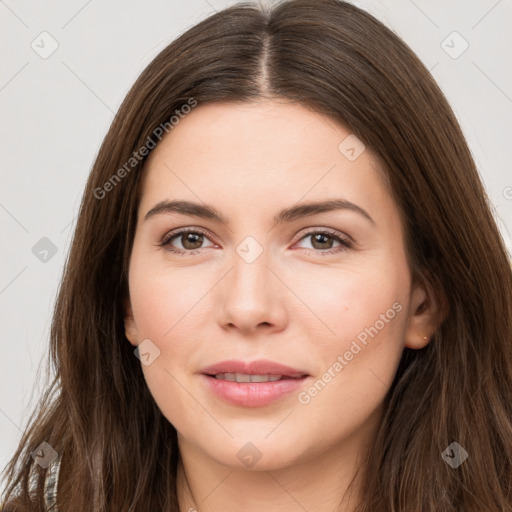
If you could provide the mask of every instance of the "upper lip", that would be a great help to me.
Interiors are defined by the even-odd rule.
[[[262,359],[248,362],[237,360],[228,360],[216,363],[202,369],[201,373],[208,375],[214,375],[222,373],[237,373],[253,375],[277,375],[298,377],[307,376],[308,374],[306,371],[271,361]]]

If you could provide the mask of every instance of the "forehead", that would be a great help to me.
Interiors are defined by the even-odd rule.
[[[368,205],[390,201],[384,174],[377,160],[366,147],[356,159],[346,157],[346,140],[358,153],[362,148],[348,129],[328,117],[296,103],[266,100],[252,103],[220,103],[199,105],[181,119],[152,152],[146,163],[142,190],[141,213],[147,212],[155,203],[164,199],[184,198],[243,208],[248,206],[269,207],[273,204],[296,203],[302,200],[315,200],[335,195],[350,196],[350,200]]]

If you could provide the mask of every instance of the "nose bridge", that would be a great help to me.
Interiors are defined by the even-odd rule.
[[[232,256],[232,267],[225,281],[221,297],[223,316],[225,321],[248,329],[256,326],[261,323],[274,324],[278,322],[280,308],[279,289],[282,285],[270,269],[274,266],[272,262],[271,253],[266,247],[253,236],[247,236],[236,246]]]
[[[268,295],[270,282],[269,279],[271,273],[268,267],[271,263],[269,260],[269,250],[253,236],[247,236],[238,244],[233,255],[233,269],[231,279],[231,290],[235,292],[239,300],[243,297],[252,300],[265,295],[268,301],[270,298]]]

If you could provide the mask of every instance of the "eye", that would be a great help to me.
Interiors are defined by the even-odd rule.
[[[195,254],[201,247],[204,239],[207,239],[207,233],[198,228],[191,229],[187,228],[181,230],[168,233],[161,242],[160,245],[170,252],[182,255],[187,254]],[[180,249],[175,247],[170,243],[175,239],[179,240],[182,246]]]
[[[338,253],[353,247],[353,242],[352,242],[340,232],[323,229],[324,230],[311,231],[302,236],[298,241],[310,239],[313,251],[324,255],[329,254]],[[340,244],[335,248],[333,250],[333,242]]]
[[[164,236],[159,245],[163,247],[168,251],[180,255],[196,254],[200,249],[205,248],[201,247],[205,239],[209,240],[206,232],[199,228],[184,228],[179,230],[173,231]],[[337,231],[324,229],[309,232],[302,236],[299,241],[310,238],[312,242],[312,249],[307,249],[324,255],[336,253],[353,247],[353,243],[341,233]],[[176,247],[171,243],[175,240],[180,241],[181,247]],[[333,249],[333,242],[340,245]],[[212,245],[206,247],[212,247]]]

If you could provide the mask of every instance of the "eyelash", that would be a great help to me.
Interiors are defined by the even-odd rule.
[[[320,229],[322,230],[311,231],[305,234],[294,243],[296,243],[310,236],[320,234],[328,236],[341,244],[341,247],[325,250],[305,249],[307,252],[312,251],[323,256],[330,255],[342,252],[345,250],[353,248],[354,243],[345,238],[342,233],[335,230]],[[184,233],[202,235],[209,238],[208,233],[199,228],[184,228],[166,234],[162,239],[159,245],[169,252],[182,256],[195,254],[202,249],[186,250],[177,249],[171,246],[170,243],[173,239]]]

